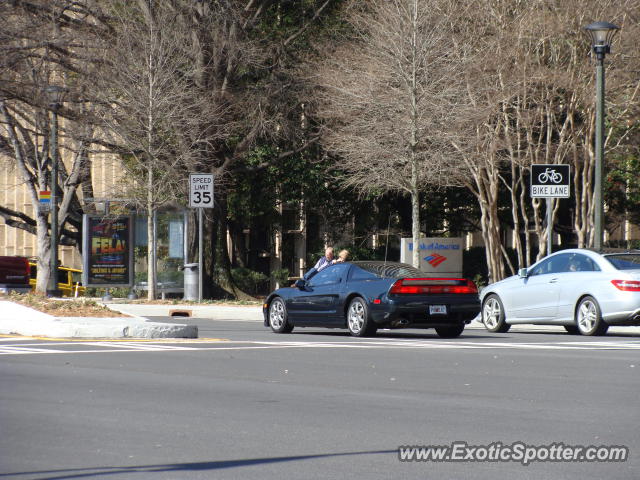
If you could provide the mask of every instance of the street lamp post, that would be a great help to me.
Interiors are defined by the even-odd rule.
[[[602,249],[603,237],[604,204],[603,199],[603,175],[604,153],[604,127],[605,105],[604,101],[605,87],[604,58],[606,54],[610,52],[611,41],[619,27],[607,22],[595,22],[583,27],[591,35],[593,51],[597,59],[596,76],[596,124],[595,147],[596,160],[595,169],[594,202],[595,213],[594,224],[595,229],[594,238],[594,247],[597,251]]]
[[[46,88],[46,92],[49,102],[49,106],[52,111],[51,136],[50,141],[52,169],[51,170],[51,210],[50,221],[51,225],[50,238],[50,274],[47,292],[47,296],[60,296],[60,292],[58,288],[57,276],[58,256],[58,203],[57,199],[58,159],[58,110],[62,103],[66,89],[56,85],[51,85]]]

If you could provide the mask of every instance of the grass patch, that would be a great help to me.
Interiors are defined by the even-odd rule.
[[[58,299],[51,299],[45,296],[32,293],[24,294],[11,293],[7,298],[8,300],[34,309],[48,314],[60,317],[127,317],[129,316],[112,310],[99,304],[95,300],[80,298],[71,298],[62,300]]]

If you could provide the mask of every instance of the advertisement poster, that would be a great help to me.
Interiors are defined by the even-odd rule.
[[[462,276],[463,268],[463,257],[464,243],[462,238],[458,237],[432,237],[428,238],[421,238],[419,247],[420,255],[420,270],[433,276],[437,276],[446,278]],[[401,238],[401,257],[400,261],[403,263],[412,264],[414,246],[412,238]]]
[[[132,286],[133,241],[132,220],[130,216],[107,217],[84,215],[83,283],[89,287],[115,287]]]

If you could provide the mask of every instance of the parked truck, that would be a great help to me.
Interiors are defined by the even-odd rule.
[[[82,270],[71,268],[60,265],[57,270],[57,279],[58,283],[57,287],[63,297],[71,297],[84,296],[87,289],[82,284]],[[30,273],[31,279],[30,283],[33,291],[35,291],[37,276],[37,264],[34,260],[30,260]]]
[[[0,293],[7,294],[11,292],[26,293],[31,292],[31,287],[29,283],[30,277],[30,266],[27,257],[11,256],[0,256]]]

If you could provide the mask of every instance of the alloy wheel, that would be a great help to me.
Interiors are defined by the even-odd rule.
[[[498,295],[494,293],[487,296],[483,303],[481,312],[482,314],[482,321],[487,331],[494,333],[505,333],[510,329],[510,325],[505,320],[505,310],[502,302]]]
[[[597,300],[590,296],[587,296],[582,299],[578,305],[575,314],[575,321],[577,329],[581,335],[596,336],[605,334],[610,326],[603,320],[600,308]]]
[[[349,308],[348,320],[349,324],[349,330],[354,333],[359,333],[362,329],[364,325],[365,321],[365,310],[364,306],[361,302],[357,301],[353,301]]]
[[[487,328],[495,329],[498,325],[500,321],[501,313],[501,306],[496,297],[490,297],[485,303],[483,310],[483,322]]]
[[[577,316],[577,321],[579,329],[583,332],[589,332],[593,330],[598,318],[597,309],[593,301],[588,300],[584,300],[580,305]]]
[[[269,318],[271,326],[275,329],[278,330],[282,328],[284,324],[285,320],[285,311],[283,302],[279,299],[275,299],[272,303],[269,310]]]

